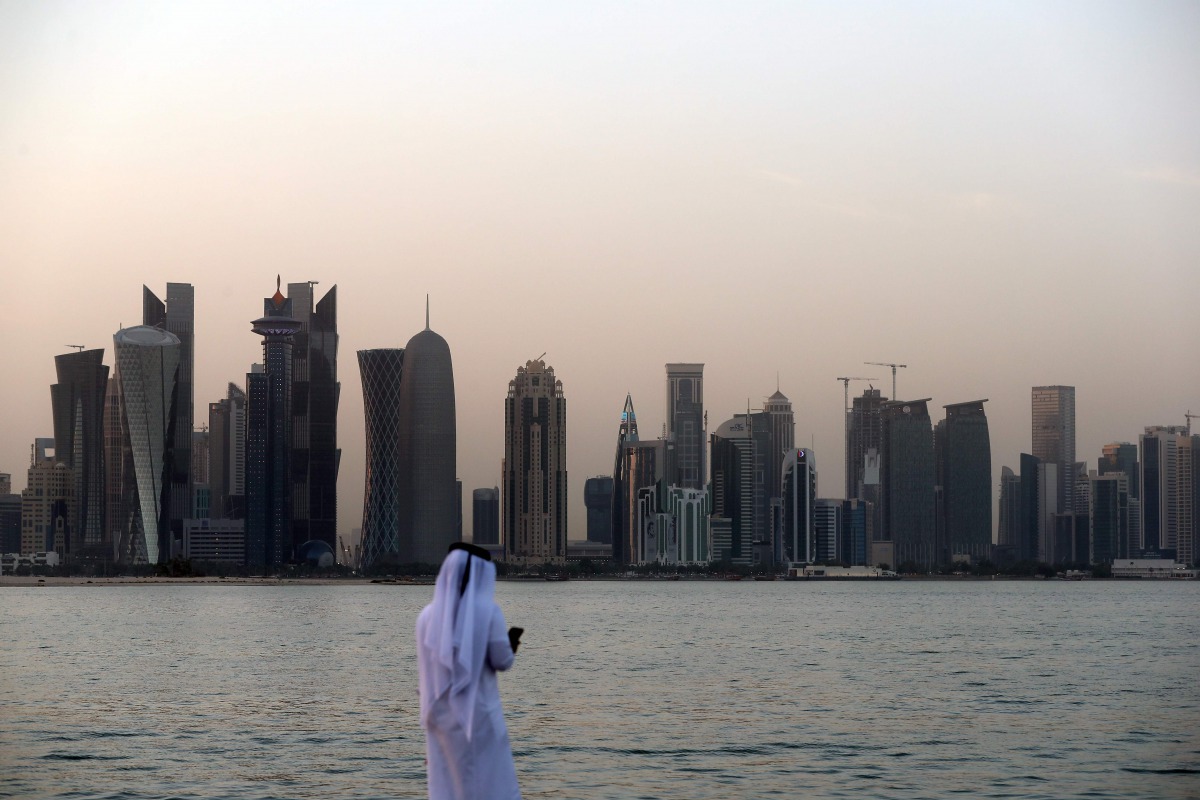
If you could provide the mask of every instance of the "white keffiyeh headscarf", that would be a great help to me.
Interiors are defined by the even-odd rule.
[[[429,619],[420,646],[427,657],[422,661],[429,666],[420,675],[421,724],[427,727],[431,708],[437,700],[447,695],[452,712],[469,741],[472,736],[475,700],[487,652],[488,637],[494,608],[495,566],[490,562],[459,548],[448,553],[438,573],[433,601],[426,609]]]

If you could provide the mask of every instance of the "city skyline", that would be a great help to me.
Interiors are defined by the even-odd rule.
[[[112,369],[111,332],[143,319],[136,288],[178,282],[194,285],[194,404],[216,403],[260,356],[260,341],[246,330],[264,282],[278,273],[340,287],[339,532],[346,540],[362,518],[364,429],[355,350],[402,346],[427,292],[433,295],[440,331],[454,345],[459,476],[467,490],[498,485],[504,437],[499,405],[513,366],[544,350],[571,391],[569,538],[585,538],[584,479],[611,471],[612,435],[626,392],[640,410],[644,440],[661,432],[663,363],[704,362],[704,402],[712,423],[757,407],[778,387],[793,403],[797,445],[819,453],[821,497],[843,493],[842,375],[867,375],[890,398],[890,375],[865,361],[901,361],[898,399],[933,397],[933,408],[988,396],[994,498],[1001,471],[1031,449],[1029,387],[1076,386],[1076,459],[1094,466],[1104,444],[1136,440],[1147,425],[1183,425],[1185,411],[1200,412],[1194,272],[1200,245],[1199,56],[1192,44],[1200,13],[1192,4],[1154,5],[854,10],[820,5],[747,14],[717,6],[619,11],[608,18],[583,8],[549,10],[329,9],[284,16],[277,10],[210,8],[7,6],[0,12],[0,43],[12,55],[0,72],[0,235],[5,239],[4,396],[7,413],[0,421],[0,468],[22,487],[31,441],[54,433],[49,391],[68,344],[102,348]]]

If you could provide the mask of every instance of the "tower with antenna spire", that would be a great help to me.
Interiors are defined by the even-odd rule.
[[[404,349],[399,391],[398,422],[400,465],[398,471],[399,562],[437,564],[442,560],[450,543],[458,540],[461,503],[457,491],[455,388],[451,352],[445,339],[430,328],[428,295],[426,301],[426,327],[411,338]]]
[[[246,497],[246,562],[253,569],[273,570],[280,567],[293,558],[292,522],[293,518],[292,489],[292,410],[293,344],[303,324],[292,316],[292,301],[281,294],[280,280],[277,275],[277,289],[273,296],[264,299],[264,316],[252,322],[252,331],[263,338],[263,370],[247,374]]]

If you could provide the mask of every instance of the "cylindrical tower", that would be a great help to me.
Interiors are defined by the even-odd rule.
[[[456,484],[456,425],[454,384],[451,352],[445,340],[427,327],[410,339],[404,351],[403,376],[400,388],[400,430],[399,445],[402,461],[399,495],[399,557],[402,563],[440,564],[450,543],[458,540],[459,511]]]
[[[153,564],[169,553],[169,461],[171,453],[173,403],[176,398],[176,383],[181,354],[181,340],[172,333],[147,325],[119,330],[113,337],[123,433],[130,456],[132,474],[128,492],[130,514],[122,534],[120,560]]]

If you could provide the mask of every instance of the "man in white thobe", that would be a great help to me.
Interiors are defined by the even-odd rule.
[[[436,583],[434,599],[419,615],[416,628],[420,690],[421,723],[426,733],[428,785],[430,800],[519,800],[520,795],[499,696],[496,672],[507,670],[513,663],[521,629],[507,631],[503,614],[494,600],[495,568],[487,551],[466,543],[455,543],[443,562]]]

